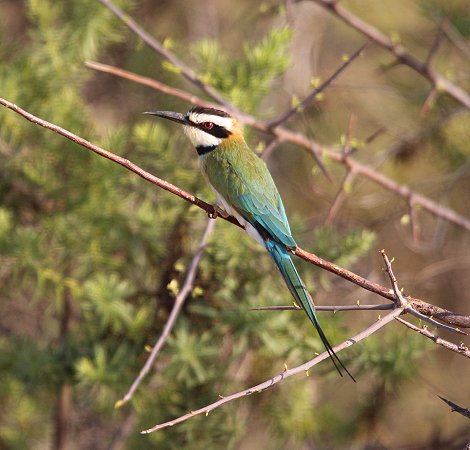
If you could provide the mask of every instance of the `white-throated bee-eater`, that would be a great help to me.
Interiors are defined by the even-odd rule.
[[[201,170],[217,197],[217,204],[228,214],[234,216],[250,235],[264,246],[273,259],[296,303],[302,306],[318,333],[337,370],[341,374],[340,366],[354,379],[335,353],[320,326],[314,310],[313,302],[294,265],[288,251],[298,247],[292,235],[280,194],[266,165],[246,144],[240,125],[232,116],[225,112],[217,109],[201,107],[194,107],[185,114],[167,111],[155,111],[146,113],[174,121],[182,125],[185,133],[195,147],[199,156]]]

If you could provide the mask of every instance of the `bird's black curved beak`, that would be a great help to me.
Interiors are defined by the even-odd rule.
[[[150,111],[148,112],[144,112],[144,114],[152,115],[164,118],[184,125],[192,125],[192,124],[186,117],[186,116],[180,113],[169,111]]]

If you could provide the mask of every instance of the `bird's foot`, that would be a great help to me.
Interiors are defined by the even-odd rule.
[[[220,217],[227,218],[229,217],[229,214],[224,210],[217,205],[213,205],[213,211],[208,213],[209,218],[211,219],[215,219],[220,216]]]

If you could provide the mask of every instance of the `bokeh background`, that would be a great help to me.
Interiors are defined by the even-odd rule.
[[[328,361],[314,368],[309,377],[297,376],[266,392],[240,400],[174,427],[143,437],[138,431],[205,405],[224,395],[243,389],[310,359],[322,346],[303,314],[295,312],[253,312],[251,306],[291,304],[291,299],[267,254],[238,229],[219,220],[201,261],[194,288],[155,367],[128,405],[114,408],[140,370],[164,325],[208,219],[204,213],[110,162],[2,108],[0,124],[0,449],[219,449],[457,449],[470,439],[468,419],[450,411],[436,394],[470,407],[469,360],[436,346],[396,322],[340,355],[357,377],[358,384],[339,378]],[[127,158],[156,175],[211,202],[215,199],[198,171],[196,154],[177,127],[140,114],[151,109],[186,110],[191,105],[147,87],[87,68],[88,59],[110,64],[205,97],[171,65],[150,49],[97,0],[0,0],[0,94],[27,110]],[[119,6],[240,109],[264,120],[274,119],[305,96],[367,39],[312,1],[291,2],[118,0]],[[282,194],[297,242],[304,248],[386,286],[379,249],[395,257],[394,270],[406,293],[457,312],[470,314],[470,232],[417,208],[413,235],[407,201],[359,176],[346,185],[344,201],[331,221],[325,220],[346,172],[344,166],[325,159],[331,181],[323,175],[310,154],[286,142],[273,149],[267,161]],[[286,126],[341,152],[349,135],[358,160],[465,216],[470,216],[470,117],[469,110],[439,91],[435,102],[426,102],[431,85],[409,67],[398,65],[391,54],[373,43],[314,103],[288,122]],[[340,2],[355,15],[372,24],[423,61],[440,34],[431,66],[462,88],[470,90],[470,6],[467,0],[352,0]],[[319,304],[382,303],[381,298],[300,261],[301,274]],[[318,313],[327,335],[336,344],[376,320],[378,312]],[[261,153],[270,138],[246,128],[249,145]],[[439,331],[443,336],[460,344],[460,337]]]

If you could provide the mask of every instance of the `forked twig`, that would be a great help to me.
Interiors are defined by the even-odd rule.
[[[301,365],[294,368],[285,370],[281,373],[259,384],[228,396],[219,396],[219,400],[208,405],[167,422],[159,424],[142,432],[144,435],[164,428],[170,427],[202,414],[208,415],[213,410],[233,400],[266,390],[292,376],[303,372],[307,374],[311,368],[329,357],[329,354],[325,351],[311,360]],[[344,349],[349,347],[366,338],[380,329],[400,315],[403,311],[403,308],[398,308],[382,318],[379,318],[376,322],[361,332],[332,348],[336,354]]]
[[[396,43],[389,37],[370,24],[359,18],[348,10],[337,0],[312,0],[317,4],[325,8],[338,18],[370,39],[393,54],[399,63],[406,65],[418,73],[430,82],[434,86],[438,86],[439,90],[446,93],[466,107],[470,109],[470,96],[465,90],[454,84],[424,62],[420,60],[406,50],[403,46]]]
[[[464,356],[470,359],[470,349],[463,344],[457,345],[441,338],[437,336],[432,333],[426,328],[421,328],[414,325],[409,322],[397,317],[396,320],[397,320],[409,328],[430,339],[437,344],[449,350]]]
[[[377,304],[363,305],[359,304],[351,305],[315,305],[315,311],[327,311],[331,312],[344,311],[356,311],[379,310],[390,310],[395,308],[395,304],[389,303],[387,304]],[[258,311],[273,311],[292,310],[296,310],[303,311],[302,307],[291,305],[293,306],[266,306],[250,308],[251,310]]]

